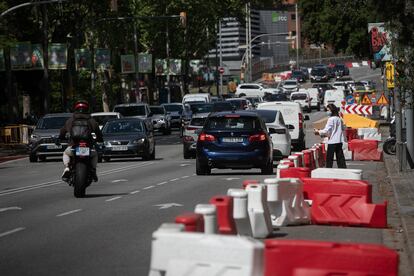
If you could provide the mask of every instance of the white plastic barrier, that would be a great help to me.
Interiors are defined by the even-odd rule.
[[[181,276],[185,275],[198,276],[223,276],[246,276],[263,275],[264,249],[263,243],[247,237],[243,237],[222,235],[208,235],[200,233],[171,231],[171,226],[163,224],[153,235],[149,276]]]
[[[352,66],[353,68],[360,67],[360,64],[356,62],[352,62]]]
[[[270,215],[267,204],[267,191],[265,185],[257,184],[253,184],[247,186],[246,190],[248,195],[248,212],[252,229],[252,236],[255,238],[266,238],[272,231],[272,226],[271,222]]]
[[[247,208],[247,192],[243,189],[228,189],[227,195],[233,197],[233,217],[235,222],[236,228],[238,235],[252,236],[252,230],[248,213]]]
[[[348,144],[349,143],[345,142],[343,143],[342,144],[342,148],[345,160],[348,161],[354,160],[353,159],[353,155],[352,150],[351,152],[348,148]],[[324,146],[325,144],[325,150],[327,151],[328,146],[329,145],[325,143]],[[336,160],[336,155],[334,155],[334,160]]]
[[[299,160],[298,156],[295,156],[291,155],[287,157],[289,158],[288,159],[291,161],[293,161],[294,165],[294,167],[299,167]]]
[[[357,133],[359,137],[363,137],[365,134],[372,135],[378,134],[378,129],[376,128],[358,128],[357,131]]]
[[[365,140],[373,140],[382,141],[382,138],[381,133],[372,134],[370,133],[364,133],[363,138]]]
[[[362,180],[362,170],[360,169],[349,169],[329,168],[317,168],[319,169],[312,170],[311,173],[311,177],[314,178],[328,178],[343,179],[358,180]]]
[[[276,178],[280,178],[280,170],[287,169],[289,168],[289,165],[283,164],[279,164],[277,167],[276,174]]]
[[[310,212],[308,203],[304,201],[303,192],[303,184],[301,180],[296,178],[269,178],[264,180],[264,182],[267,187],[267,201],[271,217],[272,226],[276,227],[280,226],[304,224],[310,224]]]
[[[368,61],[362,61],[362,66],[368,66],[368,64],[369,66]]]
[[[197,204],[195,208],[195,213],[198,214],[203,215],[204,223],[204,233],[207,234],[213,234],[217,233],[216,212],[216,206],[212,204]]]
[[[304,154],[303,152],[294,152],[290,154],[292,154],[292,155],[296,154],[301,156],[302,164],[299,164],[299,167],[305,167]]]

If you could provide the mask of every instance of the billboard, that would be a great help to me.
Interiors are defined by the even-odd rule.
[[[95,62],[95,69],[98,70],[106,70],[110,68],[110,62],[111,54],[109,49],[98,48],[96,49],[95,50],[94,60]]]
[[[75,66],[77,71],[84,70],[90,70],[91,68],[91,54],[89,49],[75,49]]]
[[[14,70],[19,70],[30,69],[32,66],[31,58],[32,54],[31,43],[29,42],[19,42],[10,47],[10,55],[11,69]]]
[[[134,55],[121,55],[121,72],[124,74],[131,73],[135,73],[135,59]]]
[[[60,70],[58,69],[65,70],[67,67],[67,45],[62,43],[51,43],[48,50],[49,56],[49,60],[48,64],[50,70]]]
[[[172,75],[181,75],[182,73],[182,63],[181,59],[170,59],[169,62],[169,74]]]
[[[390,49],[390,36],[389,32],[385,30],[384,23],[368,23],[368,30],[370,42],[370,46],[373,57],[375,62],[384,61],[388,61],[392,60]]]
[[[138,67],[139,73],[152,73],[152,56],[151,54],[143,53],[139,53],[138,56]]]
[[[168,71],[168,64],[167,59],[155,59],[155,74],[158,76],[167,75]]]
[[[44,67],[44,63],[43,46],[40,44],[32,44],[32,50],[31,61],[32,65],[31,69],[34,70],[42,70]]]

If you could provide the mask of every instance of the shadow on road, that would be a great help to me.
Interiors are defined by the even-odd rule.
[[[87,194],[83,197],[86,198],[92,198],[107,197],[116,196],[127,195],[127,193],[112,193],[110,194]]]

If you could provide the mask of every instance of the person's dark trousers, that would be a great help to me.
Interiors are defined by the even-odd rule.
[[[346,164],[345,159],[342,148],[342,143],[338,143],[336,144],[328,144],[328,146],[326,158],[326,168],[332,168],[333,164],[334,155],[335,153],[338,168],[346,168]]]

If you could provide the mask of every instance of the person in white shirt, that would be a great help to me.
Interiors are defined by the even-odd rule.
[[[324,137],[328,137],[328,146],[326,158],[326,167],[331,169],[333,165],[334,153],[336,156],[337,164],[338,168],[346,168],[346,164],[345,159],[342,148],[342,145],[345,141],[345,137],[344,133],[345,129],[345,126],[342,120],[339,116],[339,111],[337,107],[333,104],[329,104],[327,107],[327,113],[329,117],[324,129],[314,129],[315,134]]]

